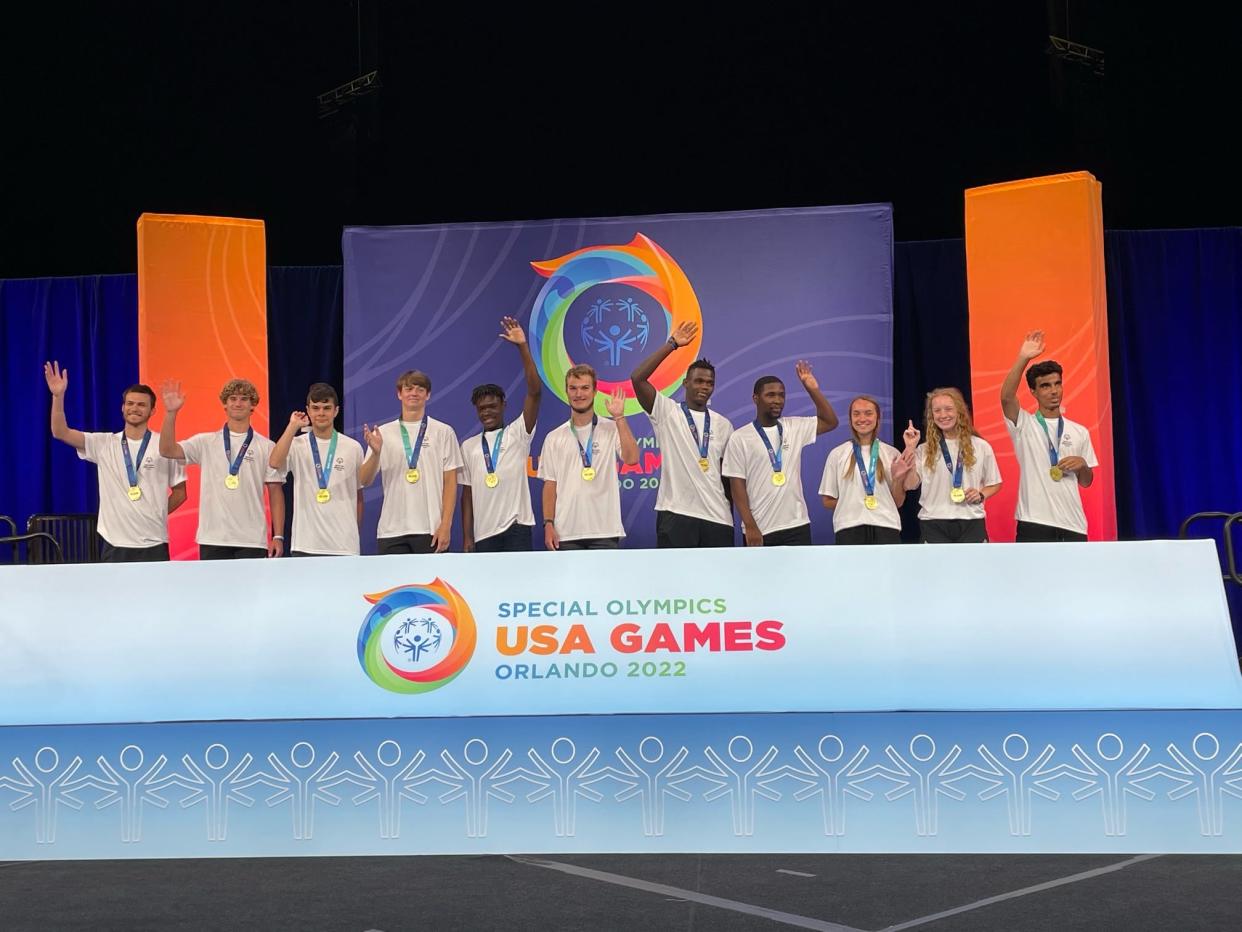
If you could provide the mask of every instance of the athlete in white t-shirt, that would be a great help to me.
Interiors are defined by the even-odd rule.
[[[572,412],[569,421],[547,434],[539,458],[538,477],[544,481],[542,504],[546,550],[616,549],[625,533],[620,510],[620,490],[616,460],[631,466],[639,461],[638,445],[624,415],[626,393],[620,386],[606,400],[606,410],[611,420],[601,420],[594,412],[597,380],[594,368],[584,364],[570,368],[565,375],[567,397]]]
[[[179,381],[167,380],[161,389],[166,411],[160,437],[160,455],[184,463],[200,465],[199,508],[196,538],[202,560],[277,557],[283,555],[285,503],[282,476],[270,467],[269,460],[274,444],[269,438],[255,432],[250,421],[260,398],[256,387],[248,380],[234,379],[225,384],[219,394],[227,420],[221,430],[199,433],[179,443],[175,439],[177,414],[186,401]],[[264,487],[269,493],[272,533],[269,541],[269,527],[264,505]]]
[[[1061,365],[1051,360],[1027,368],[1030,361],[1044,352],[1045,339],[1043,331],[1032,331],[1026,335],[1018,355],[1001,388],[1001,399],[1006,428],[1011,438],[1020,469],[1016,541],[1021,542],[1050,541],[1086,541],[1088,529],[1079,490],[1089,486],[1098,463],[1087,428],[1064,417],[1061,408],[1063,392]],[[1024,372],[1027,384],[1038,406],[1034,416],[1024,410],[1017,400],[1018,386]]]
[[[459,483],[462,488],[461,505],[464,551],[469,552],[514,552],[531,550],[534,519],[527,468],[532,440],[542,396],[542,382],[522,328],[514,317],[503,317],[500,338],[516,346],[521,357],[526,386],[526,393],[521,416],[505,423],[505,391],[501,386],[490,383],[476,387],[470,396],[484,432],[462,441]]]
[[[97,464],[99,495],[97,530],[105,543],[102,558],[104,562],[141,562],[169,560],[167,517],[186,500],[184,469],[159,455],[160,436],[148,430],[156,393],[146,385],[134,384],[123,392],[122,414],[126,427],[118,433],[85,433],[67,426],[63,402],[68,384],[68,372],[54,361],[44,364],[45,377],[52,399],[50,424],[52,436],[75,449],[80,459]]]
[[[923,542],[928,543],[978,543],[987,541],[984,501],[999,491],[1002,480],[991,445],[975,433],[969,409],[961,392],[954,387],[936,388],[927,394],[925,402],[926,442],[918,445],[914,457],[915,468],[906,473],[905,484],[907,490],[921,488],[919,517]],[[918,443],[919,433],[911,423],[906,432],[906,444]]]
[[[917,433],[911,424],[906,436],[907,449],[903,454],[879,440],[880,406],[876,400],[867,396],[859,396],[851,400],[849,408],[851,439],[832,450],[827,459],[819,489],[823,505],[833,510],[834,539],[836,544],[899,544],[901,527],[899,510],[905,499],[905,476],[912,469]]]
[[[741,518],[746,546],[811,545],[810,520],[803,494],[801,478],[801,449],[815,442],[817,436],[837,428],[839,420],[832,407],[820,390],[808,361],[797,361],[795,371],[816,408],[816,417],[782,417],[786,397],[784,383],[776,376],[763,376],[755,382],[752,396],[756,411],[756,420],[732,433],[723,459],[722,474],[730,480],[733,499]]]
[[[357,441],[336,431],[334,424],[340,407],[335,388],[325,383],[315,383],[309,388],[306,411],[293,411],[286,429],[275,445],[269,459],[270,466],[281,476],[292,473],[294,478],[293,513],[290,554],[297,556],[359,555],[359,532],[363,511],[362,489],[359,479],[363,458],[362,447]],[[299,436],[299,431],[308,426],[312,431]]]
[[[452,519],[456,502],[457,472],[462,463],[457,434],[446,422],[430,418],[425,406],[431,397],[431,379],[419,370],[408,370],[397,379],[396,394],[401,404],[401,414],[397,420],[375,427],[364,424],[364,439],[369,449],[360,477],[364,486],[369,485],[378,471],[382,474],[383,502],[377,528],[377,552],[382,555],[444,552],[450,544]]]
[[[695,322],[683,322],[675,329],[669,339],[644,360],[630,375],[639,402],[648,415],[663,460],[655,507],[658,548],[731,547],[734,543],[733,507],[727,496],[728,487],[720,471],[725,449],[734,429],[729,419],[707,407],[715,387],[715,368],[706,358],[690,362],[685,377],[685,400],[679,405],[657,390],[650,380],[671,354],[691,343],[699,328]]]

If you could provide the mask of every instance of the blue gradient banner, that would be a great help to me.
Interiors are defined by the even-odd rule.
[[[952,547],[836,547],[510,554],[453,554],[272,561],[0,567],[0,724],[565,714],[1242,707],[1242,684],[1213,546],[1210,540]],[[1034,567],[1055,567],[1055,586],[1030,583]],[[90,622],[89,650],[70,636]],[[964,564],[970,567],[969,602],[958,582]],[[134,593],[161,610],[135,612]]]
[[[430,415],[450,423],[462,441],[480,429],[468,396],[476,384],[495,382],[520,399],[523,383],[518,355],[496,338],[499,317],[513,314],[523,325],[547,389],[532,452],[537,457],[546,433],[568,418],[562,378],[569,365],[586,362],[598,369],[601,389],[628,384],[629,373],[684,320],[701,323],[700,337],[657,370],[652,384],[676,398],[687,363],[702,354],[718,366],[714,408],[738,426],[753,420],[752,386],[757,377],[773,373],[786,381],[788,415],[813,415],[813,406],[793,373],[796,359],[808,359],[828,399],[841,410],[855,394],[870,394],[880,401],[885,421],[880,434],[890,438],[892,367],[892,218],[889,204],[739,212],[406,227],[346,228],[343,236],[345,413],[348,432],[361,440],[362,424],[391,420],[399,413],[394,381],[406,369],[423,369],[433,380]],[[652,547],[661,458],[648,423],[632,398],[627,408],[642,453],[638,465],[622,469],[622,512],[627,532],[626,547]],[[831,514],[818,505],[816,492],[828,450],[849,436],[843,427],[806,452],[802,479],[817,543],[832,541]],[[381,493],[377,485],[367,490],[363,546],[373,547]],[[540,518],[539,482],[532,480],[536,518]]]
[[[169,724],[0,729],[0,859],[48,859],[332,855],[599,852],[1112,852],[1225,853],[1242,851],[1242,713],[1238,712],[1136,712],[667,715]]]

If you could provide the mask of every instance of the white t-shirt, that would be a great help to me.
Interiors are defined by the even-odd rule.
[[[710,412],[710,434],[707,459],[710,466],[705,473],[699,465],[700,448],[688,426],[683,407],[658,391],[649,417],[662,459],[655,509],[726,525],[733,527],[732,508],[724,493],[720,469],[725,450],[733,430],[731,422],[720,413]],[[705,412],[690,411],[701,441],[704,432]]]
[[[1016,425],[1004,417],[1005,425],[1013,443],[1020,470],[1019,492],[1015,519],[1061,528],[1083,534],[1088,532],[1076,475],[1066,473],[1060,481],[1054,481],[1050,474],[1049,438],[1055,444],[1061,418],[1047,420],[1048,436],[1032,414],[1020,408]],[[1091,468],[1098,466],[1088,429],[1066,418],[1058,452],[1059,460],[1071,456],[1081,456]]]
[[[200,498],[196,541],[200,544],[233,547],[266,548],[268,540],[268,521],[264,512],[264,483],[283,483],[283,477],[268,464],[274,443],[267,437],[255,432],[237,473],[239,487],[231,490],[224,485],[231,466],[225,453],[222,430],[197,434],[181,442],[187,464],[200,464]],[[230,431],[232,457],[236,458],[245,442],[246,434]]]
[[[338,434],[337,446],[327,486],[331,500],[321,504],[316,499],[319,483],[309,444],[313,439],[318,446],[321,465],[326,465],[331,439],[323,440],[314,437],[313,431],[296,436],[292,443],[287,463],[288,471],[294,475],[294,509],[290,550],[313,554],[358,555],[360,550],[357,504],[359,485],[358,474],[363,458],[361,444],[344,434]]]
[[[514,524],[533,526],[534,520],[527,467],[533,435],[527,429],[522,415],[500,429],[485,432],[494,467],[499,481],[493,489],[486,485],[487,470],[482,450],[482,433],[469,438],[461,444],[462,466],[458,473],[460,485],[471,487],[474,539],[478,541],[500,534]],[[498,434],[501,439],[500,455],[497,461],[495,447]]]
[[[851,527],[870,525],[901,530],[900,515],[888,485],[893,462],[900,454],[894,447],[881,441],[878,459],[885,468],[884,481],[879,481],[878,470],[874,490],[877,506],[873,511],[865,506],[866,491],[854,457],[852,441],[847,441],[834,448],[828,455],[818,494],[838,499],[832,515],[834,532]],[[859,447],[864,463],[869,469],[872,444],[864,444]],[[847,465],[851,468],[847,479],[846,474]]]
[[[419,480],[412,484],[405,479],[409,466],[398,420],[390,421],[379,428],[383,441],[380,456],[380,470],[384,497],[377,528],[377,537],[381,539],[413,535],[433,534],[439,526],[443,513],[444,472],[458,469],[462,464],[460,447],[454,430],[443,421],[429,418],[418,460]],[[412,452],[418,441],[422,420],[404,423]],[[368,457],[375,454],[368,449]]]
[[[620,486],[618,477],[619,435],[615,423],[607,418],[598,419],[591,442],[591,462],[596,474],[592,481],[582,479],[583,462],[578,444],[587,445],[591,430],[590,424],[577,428],[579,441],[575,439],[568,421],[546,435],[539,460],[538,479],[556,482],[555,528],[562,541],[602,538],[620,538],[625,536],[620,507]]]
[[[773,468],[768,452],[753,423],[748,424],[732,432],[723,459],[722,470],[724,477],[745,479],[752,515],[760,532],[765,535],[778,531],[808,524],[810,519],[803,494],[800,470],[802,448],[815,442],[817,437],[818,421],[816,417],[787,417],[780,420],[783,431],[781,466],[787,481],[783,486],[772,485]],[[764,429],[774,452],[779,444],[776,426]]]
[[[928,467],[925,460],[927,444],[922,443],[917,447],[915,464],[920,478],[920,508],[918,516],[920,520],[972,520],[986,517],[984,504],[954,503],[950,497],[953,487],[953,473],[946,465],[938,444],[933,465]],[[979,488],[999,484],[1002,480],[993,449],[987,441],[978,436],[972,436],[975,464],[971,467],[963,466],[962,489]],[[960,446],[957,438],[945,438],[952,463],[957,466]]]
[[[123,433],[85,432],[85,448],[77,452],[79,458],[97,465],[99,493],[98,532],[112,547],[147,548],[168,542],[167,518],[168,490],[186,480],[184,468],[180,464],[159,455],[160,433],[152,432],[141,462],[137,459],[142,440],[126,439],[142,496],[137,502],[128,498],[130,484],[120,444]]]

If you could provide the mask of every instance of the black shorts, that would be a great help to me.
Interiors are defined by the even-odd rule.
[[[763,543],[764,547],[783,546],[812,546],[811,529],[810,524],[795,527],[772,532],[763,536]]]
[[[397,537],[381,538],[377,539],[377,553],[381,555],[402,554],[426,554],[435,552],[431,544],[432,534],[412,534]]]
[[[525,552],[533,550],[532,537],[533,528],[528,525],[515,523],[499,534],[475,541],[474,550],[479,553],[492,552]]]
[[[841,529],[834,532],[835,543],[839,545],[864,545],[887,544],[901,544],[900,531],[892,528],[866,524]]]
[[[1062,528],[1024,521],[1017,521],[1016,542],[1084,542],[1088,540],[1087,535]]]
[[[105,540],[101,556],[101,562],[110,563],[149,562],[157,562],[170,561],[169,545],[165,543],[146,548],[118,547],[109,544]]]

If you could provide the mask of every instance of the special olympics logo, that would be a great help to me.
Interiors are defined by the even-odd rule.
[[[454,588],[437,578],[430,584],[401,586],[363,597],[373,605],[363,622],[357,638],[358,661],[366,673],[377,685],[394,692],[417,693],[431,691],[447,684],[461,673],[473,654],[477,639],[476,625],[468,605]]]
[[[599,374],[596,408],[603,415],[603,399],[620,385],[627,392],[626,414],[634,414],[640,409],[627,376],[654,337],[653,328],[661,328],[665,339],[682,322],[691,321],[701,325],[693,341],[666,357],[651,378],[653,386],[670,396],[682,383],[687,365],[697,357],[702,340],[702,315],[698,300],[687,277],[672,257],[650,238],[639,232],[628,245],[601,245],[578,250],[558,258],[530,263],[536,272],[548,279],[533,304],[529,337],[532,353],[544,383],[565,402],[564,372],[578,363],[590,363]],[[578,338],[572,354],[565,336],[573,312],[581,313],[581,321],[573,320]]]

